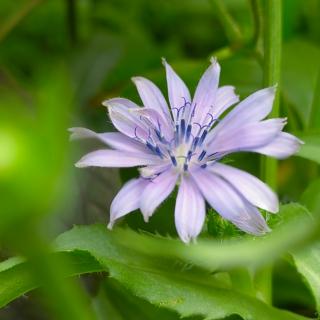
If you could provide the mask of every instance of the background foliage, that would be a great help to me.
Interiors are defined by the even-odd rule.
[[[177,240],[173,221],[174,195],[165,203],[146,225],[138,211],[126,217],[112,233],[106,230],[109,204],[122,182],[137,174],[136,170],[75,169],[72,164],[85,152],[98,147],[92,141],[69,144],[67,127],[84,125],[97,131],[113,130],[100,101],[121,95],[140,103],[130,78],[137,75],[147,76],[165,90],[165,77],[160,58],[165,56],[193,90],[211,55],[217,56],[222,66],[222,84],[235,85],[242,99],[263,86],[265,75],[263,69],[263,12],[268,0],[184,0],[133,0],[2,0],[0,6],[0,231],[0,319],[102,319],[178,319],[182,316],[191,319],[278,319],[283,320],[316,318],[320,308],[320,173],[320,2],[316,0],[282,0],[282,56],[280,88],[280,114],[289,118],[287,129],[303,139],[305,144],[297,156],[279,163],[276,184],[282,206],[278,216],[267,218],[273,230],[271,234],[259,239],[243,235],[212,212],[208,214],[207,223],[197,244],[188,246]],[[232,158],[233,164],[259,176],[262,163],[256,154],[239,154]],[[268,297],[267,287],[272,285],[272,298]],[[272,270],[268,282],[265,270]]]

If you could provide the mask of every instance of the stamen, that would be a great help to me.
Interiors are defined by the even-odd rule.
[[[186,134],[186,140],[188,143],[191,133],[192,129],[192,125],[190,124],[188,124]]]
[[[199,143],[201,146],[204,141],[207,135],[208,131],[209,130],[204,130],[200,138],[200,141]]]
[[[183,166],[184,171],[187,171],[188,169],[188,164],[185,162]]]
[[[199,161],[203,161],[202,160],[206,154],[206,152],[204,149],[199,156],[198,159]]]
[[[177,166],[177,161],[175,157],[171,155],[170,158],[174,166]]]
[[[182,119],[181,122],[181,136],[184,137],[186,128],[185,123],[185,119]]]

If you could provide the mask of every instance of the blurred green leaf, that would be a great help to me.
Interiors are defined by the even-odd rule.
[[[73,255],[75,267],[79,266],[77,262],[79,251],[85,251],[81,255],[81,262],[85,257],[86,270],[81,263],[79,270],[74,269],[76,273],[97,271],[101,264],[111,276],[119,281],[136,296],[143,298],[160,307],[164,307],[179,312],[182,316],[201,315],[207,319],[218,319],[235,314],[239,315],[244,319],[252,319],[267,320],[271,319],[292,320],[307,319],[307,318],[271,307],[256,299],[229,289],[223,282],[219,281],[215,276],[197,268],[181,268],[178,263],[164,258],[151,258],[133,249],[129,249],[118,243],[118,234],[106,230],[105,226],[97,225],[89,227],[76,227],[60,236],[57,240],[57,249],[69,255]],[[10,283],[14,281],[9,288],[17,286],[18,275],[23,275],[18,283],[21,293],[26,292],[40,284],[29,282],[23,262],[4,271],[3,280]],[[12,291],[4,290],[2,294],[2,305],[12,299]],[[100,264],[97,266],[86,253],[92,255]]]
[[[299,137],[304,143],[301,147],[299,151],[296,155],[303,158],[316,162],[320,165],[320,135],[315,133],[316,134],[305,134],[299,135]]]
[[[297,38],[283,44],[282,73],[282,89],[285,96],[298,113],[305,127],[309,120],[313,96],[314,84],[316,80],[319,64],[320,48],[312,43],[302,39]]]
[[[1,284],[0,293],[0,308],[8,304],[8,303],[42,284],[31,275],[29,263],[19,258],[14,258],[15,260],[10,259],[0,263],[0,280]],[[86,252],[76,250],[69,253],[57,253],[68,259],[70,265],[69,272],[72,272],[64,275],[69,276],[81,274],[89,272],[97,272],[105,270],[101,266],[91,255]]]
[[[316,303],[317,307],[317,311],[320,312],[320,268],[319,270],[320,262],[320,243],[319,241],[310,246],[292,254],[293,259],[297,269],[305,279],[311,290],[314,296]]]

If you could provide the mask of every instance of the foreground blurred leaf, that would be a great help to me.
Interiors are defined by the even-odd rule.
[[[199,244],[187,246],[179,241],[139,234],[130,230],[122,230],[108,231],[104,225],[99,225],[76,227],[58,237],[56,244],[56,249],[70,255],[73,260],[74,274],[99,271],[100,266],[96,262],[91,260],[93,256],[110,275],[122,283],[136,295],[149,301],[154,304],[178,311],[182,316],[201,314],[210,319],[220,318],[233,314],[239,314],[245,319],[303,319],[303,317],[296,316],[270,307],[255,299],[231,290],[227,282],[219,280],[211,274],[197,268],[181,268],[181,260],[184,267],[186,262],[210,269],[242,265],[246,266],[269,261],[290,248],[294,247],[313,234],[317,225],[304,207],[296,204],[289,204],[282,207],[279,219],[275,222],[274,231],[269,235],[263,238],[255,239],[250,238],[220,241],[199,240]],[[39,285],[25,276],[20,277],[27,272],[27,263],[7,263],[0,274],[3,291],[0,295],[0,305],[4,305],[18,296]],[[80,255],[80,263],[79,258],[80,251],[84,253]]]
[[[99,270],[96,261],[114,278],[119,281],[136,296],[143,298],[160,307],[164,307],[178,312],[183,316],[200,315],[208,319],[219,319],[234,314],[238,314],[244,319],[254,319],[265,320],[273,319],[290,320],[307,319],[307,318],[271,307],[256,299],[232,290],[226,286],[224,282],[219,281],[215,276],[197,268],[181,270],[177,262],[161,258],[150,257],[135,250],[118,244],[118,233],[109,232],[102,224],[88,227],[76,227],[57,238],[57,249],[62,251],[66,254],[73,255],[74,274]],[[9,287],[11,290],[3,290],[1,296],[1,306],[17,296],[17,292],[12,289],[16,285],[7,285],[19,278],[18,286],[22,294],[40,284],[30,282],[26,273],[26,264],[18,264],[3,272],[2,281],[3,288]],[[81,262],[85,258],[85,263],[77,263],[80,251],[84,252],[80,256]],[[15,297],[11,296],[14,291]],[[83,268],[84,264],[88,268]]]

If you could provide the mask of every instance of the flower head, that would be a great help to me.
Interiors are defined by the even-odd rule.
[[[266,233],[269,229],[257,207],[275,214],[278,210],[278,200],[276,194],[264,183],[250,174],[220,162],[226,156],[236,152],[255,152],[281,159],[288,157],[297,151],[301,143],[295,136],[281,131],[286,123],[286,119],[282,118],[264,120],[271,111],[275,93],[275,87],[260,90],[251,95],[237,105],[223,117],[226,111],[239,101],[232,86],[219,87],[220,66],[214,58],[201,78],[192,99],[186,85],[167,62],[163,61],[166,71],[169,105],[157,86],[147,79],[140,77],[133,78],[143,104],[143,108],[129,100],[122,98],[115,98],[102,102],[108,109],[111,121],[119,132],[97,133],[85,128],[71,128],[72,138],[95,137],[112,148],[92,152],[84,156],[75,166],[80,167],[96,166],[101,167],[140,167],[140,177],[127,182],[112,201],[109,227],[111,228],[117,219],[139,208],[147,222],[157,208],[171,193],[178,184],[178,190],[175,211],[175,223],[178,234],[184,242],[188,242],[200,233],[205,219],[205,201],[223,217],[245,232],[257,235]]]

